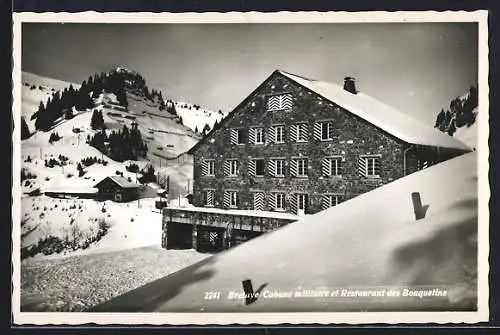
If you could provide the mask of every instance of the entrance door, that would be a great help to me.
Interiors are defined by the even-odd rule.
[[[307,194],[297,194],[297,213],[299,216],[303,216],[305,213],[307,206]]]

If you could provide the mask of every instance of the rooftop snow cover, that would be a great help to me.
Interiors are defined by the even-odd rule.
[[[55,186],[53,187],[43,188],[43,192],[46,193],[60,193],[62,194],[67,193],[71,193],[90,194],[97,193],[98,189],[90,187],[74,186]]]
[[[357,311],[369,309],[405,311],[412,310],[455,310],[459,308],[470,308],[476,303],[477,293],[475,278],[477,266],[478,193],[477,188],[477,154],[472,152],[433,166],[390,183],[333,207],[246,242],[190,267],[117,297],[99,307],[99,311],[112,312],[199,312],[202,305],[204,312],[268,312]],[[254,290],[267,283],[264,290],[286,292],[304,289],[308,290],[344,288],[407,287],[446,287],[448,296],[441,298],[434,297],[422,299],[383,298],[328,299],[324,302],[310,299],[258,299],[255,303],[245,306],[244,299],[226,299],[229,291],[242,292],[243,279],[252,279]],[[423,206],[429,205],[425,218],[415,221],[410,193],[416,191],[420,192]],[[204,293],[215,288],[221,291],[221,299],[204,300]],[[159,299],[158,291],[165,297]]]
[[[94,187],[96,187],[103,181],[108,178],[109,178],[121,187],[124,188],[136,188],[140,187],[140,185],[132,182],[130,182],[125,178],[121,176],[108,176],[95,185]]]
[[[469,147],[460,141],[435,129],[430,126],[423,123],[361,92],[353,94],[343,89],[343,87],[332,83],[310,79],[295,75],[284,71],[278,70],[279,73],[325,98],[333,103],[337,104],[352,113],[404,141],[411,144],[441,147],[458,149],[470,151]]]

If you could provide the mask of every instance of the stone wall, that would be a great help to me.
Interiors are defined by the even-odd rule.
[[[271,192],[283,192],[287,194],[285,206],[285,211],[292,212],[289,195],[297,192],[309,194],[308,213],[321,211],[322,194],[339,194],[344,201],[404,176],[404,161],[403,154],[406,147],[405,143],[327,100],[280,75],[276,73],[234,111],[234,116],[212,134],[194,153],[194,164],[193,205],[203,206],[202,190],[215,189],[215,207],[223,208],[223,190],[239,190],[239,209],[253,209],[253,191],[263,191],[267,196]],[[263,126],[265,137],[264,144],[249,144],[231,145],[230,128],[241,128],[248,129],[253,126]],[[362,155],[380,155],[380,178],[369,178],[360,176],[358,172],[358,159]],[[287,111],[266,111],[266,100],[268,95],[277,93],[292,93],[294,101],[292,109]],[[328,156],[342,156],[343,173],[341,177],[324,178],[321,174],[321,160]],[[313,139],[314,123],[321,120],[333,120],[333,139],[328,141]],[[292,157],[301,157],[308,158],[309,167],[307,178],[290,177],[289,162]],[[292,125],[299,122],[307,122],[309,139],[306,143],[295,143],[288,140]],[[267,169],[270,158],[285,158],[285,178],[277,178],[270,176]],[[248,177],[248,163],[251,158],[261,158],[265,160],[266,171],[264,177]],[[284,125],[285,135],[285,143],[281,144],[272,143],[267,137],[269,128],[277,124]],[[238,177],[224,177],[223,164],[226,159],[237,159],[240,163],[240,173]],[[215,159],[215,177],[202,176],[201,164],[204,159]],[[273,210],[266,201],[266,210]],[[417,164],[414,158],[409,164]]]

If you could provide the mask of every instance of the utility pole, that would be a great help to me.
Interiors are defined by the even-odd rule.
[[[187,190],[188,194],[190,191],[190,179],[188,179],[188,183]]]

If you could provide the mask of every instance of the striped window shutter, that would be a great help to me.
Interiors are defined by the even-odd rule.
[[[272,193],[269,193],[267,198],[267,202],[268,210],[272,211],[276,209],[276,194]]]
[[[250,128],[249,131],[249,143],[251,144],[255,144],[256,140],[256,136],[255,132],[256,132],[255,128]]]
[[[290,141],[293,142],[297,142],[297,129],[298,125],[294,125],[296,124],[290,126]]]
[[[271,126],[268,131],[268,142],[271,143],[275,142],[275,138],[276,134],[275,127]]]
[[[231,173],[231,164],[229,160],[225,160],[224,163],[224,174],[225,176],[229,176]]]
[[[231,200],[230,197],[230,193],[227,191],[224,192],[223,201],[224,207],[230,207]]]
[[[264,209],[265,202],[264,197],[264,193],[262,192],[255,192],[254,195],[254,205],[253,203],[254,210],[259,210],[263,211]]]
[[[248,164],[248,175],[252,177],[254,177],[256,174],[256,165],[255,160],[250,160]]]
[[[271,177],[275,177],[276,175],[276,160],[271,160],[270,159],[268,167],[270,169],[268,170]]]
[[[208,162],[206,160],[202,160],[201,166],[202,170],[202,174],[203,176],[207,176],[209,171],[208,170]]]
[[[297,194],[293,193],[291,194],[290,195],[290,207],[292,212],[296,214],[298,214],[298,199]]]
[[[360,176],[362,176],[366,177],[367,175],[367,161],[365,157],[359,157],[358,162],[358,172]]]
[[[235,129],[231,129],[230,132],[231,144],[238,144],[238,131]]]
[[[293,177],[297,177],[298,173],[298,163],[296,159],[292,159],[290,162],[290,175]]]
[[[329,195],[323,195],[322,200],[322,207],[321,205],[322,210],[325,210],[331,207],[331,196]]]
[[[293,104],[292,97],[292,95],[290,94],[285,94],[280,96],[280,105],[281,109],[291,109]]]
[[[322,134],[322,124],[320,122],[316,122],[314,125],[314,139],[319,140],[321,140]]]
[[[308,125],[309,124],[301,124],[300,127],[301,127],[301,131],[302,135],[298,140],[305,141],[303,140],[307,141],[309,137],[308,130],[309,132]],[[297,127],[299,127],[298,124]]]
[[[212,190],[207,190],[206,193],[206,205],[213,206],[214,202],[214,191]]]
[[[322,161],[322,175],[325,177],[329,177],[333,174],[330,173],[332,172],[331,169],[332,159],[330,158],[324,158]]]
[[[269,96],[268,98],[267,105],[267,109],[271,111],[276,110],[278,110],[280,106],[280,100],[279,96]]]

